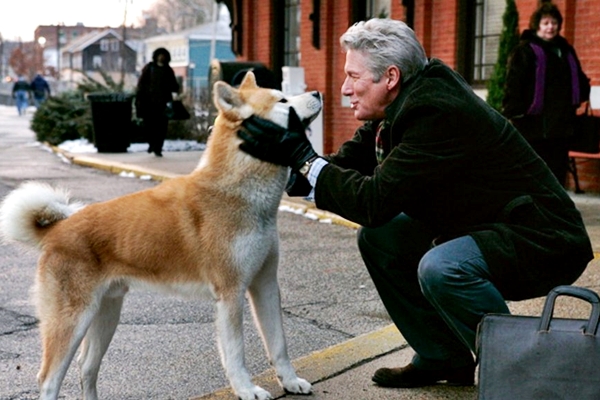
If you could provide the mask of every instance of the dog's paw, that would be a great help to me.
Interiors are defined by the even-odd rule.
[[[272,400],[273,398],[269,392],[265,390],[258,386],[254,386],[244,390],[240,390],[236,392],[236,394],[240,400]]]
[[[283,382],[283,386],[286,392],[294,394],[312,394],[312,388],[311,384],[307,381],[301,378],[296,378]]]

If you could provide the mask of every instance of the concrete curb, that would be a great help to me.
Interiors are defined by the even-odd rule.
[[[313,353],[292,361],[298,375],[314,384],[327,380],[355,367],[390,353],[406,347],[407,343],[393,324],[379,330],[353,338],[347,341]],[[278,383],[274,371],[271,369],[254,377],[253,382],[271,393],[275,399],[283,397],[285,393]],[[191,400],[230,400],[236,398],[230,388],[227,387]]]
[[[106,171],[114,174],[129,173],[133,173],[137,178],[147,177],[150,179],[158,181],[162,181],[180,176],[180,175],[163,171],[146,168],[131,164],[117,162],[115,161],[107,161],[99,160],[98,158],[73,154],[58,147],[47,143],[44,143],[53,153],[58,154],[74,164],[97,169]]]

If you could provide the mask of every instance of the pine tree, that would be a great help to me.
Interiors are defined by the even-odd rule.
[[[506,7],[503,16],[503,28],[501,33],[497,60],[491,77],[487,85],[488,92],[487,101],[496,110],[501,111],[506,75],[507,63],[509,55],[512,50],[519,42],[519,29],[518,25],[519,15],[514,0],[506,0]]]

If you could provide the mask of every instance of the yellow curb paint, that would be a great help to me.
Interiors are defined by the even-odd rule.
[[[372,360],[392,352],[406,347],[407,343],[393,324],[376,331],[368,333],[297,359],[292,362],[298,375],[314,384],[328,379],[367,361]],[[270,369],[252,378],[253,382],[268,391],[276,398],[286,395],[278,384],[274,371]],[[231,389],[227,387],[191,400],[232,400],[236,398]]]

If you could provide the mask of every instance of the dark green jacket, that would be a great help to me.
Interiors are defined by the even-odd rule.
[[[580,275],[593,256],[591,245],[579,212],[570,198],[543,162],[508,121],[479,98],[459,75],[438,60],[432,60],[421,74],[403,86],[400,94],[385,112],[390,128],[383,131],[388,145],[386,160],[378,167],[375,156],[375,129],[378,121],[368,122],[356,131],[355,136],[329,158],[330,163],[321,170],[315,189],[315,201],[318,208],[330,211],[364,226],[376,227],[385,223],[401,212],[426,223],[443,239],[469,235],[477,242],[493,274],[494,282],[507,299],[520,299],[545,295],[554,286],[571,283]]]

